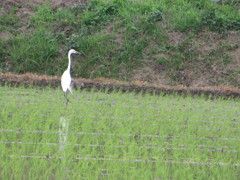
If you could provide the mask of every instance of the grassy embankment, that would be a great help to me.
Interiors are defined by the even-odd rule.
[[[238,1],[231,0],[225,1],[221,4],[205,0],[196,1],[178,0],[173,1],[161,0],[130,1],[118,0],[108,1],[90,0],[85,3],[67,7],[58,7],[54,9],[48,4],[44,4],[37,6],[29,6],[28,9],[33,15],[22,18],[18,13],[20,6],[17,4],[8,5],[8,8],[1,4],[2,9],[8,9],[7,12],[0,15],[0,31],[8,37],[0,39],[0,72],[12,71],[18,73],[31,72],[52,75],[60,75],[67,66],[66,53],[68,49],[74,48],[82,52],[85,56],[75,58],[73,76],[79,76],[89,78],[93,78],[101,76],[126,80],[131,79],[133,70],[149,59],[160,65],[162,71],[166,71],[168,76],[175,82],[181,81],[185,77],[181,77],[181,72],[186,69],[190,69],[194,72],[200,69],[206,69],[210,74],[212,71],[212,66],[222,68],[231,63],[232,57],[231,52],[238,48],[238,44],[223,42],[216,42],[215,47],[209,49],[203,54],[199,54],[199,49],[203,49],[202,45],[194,45],[195,38],[199,32],[207,30],[227,35],[229,30],[239,30],[240,26],[240,13],[238,6]],[[224,75],[224,80],[230,84],[235,86],[239,85],[235,77],[239,77],[240,69],[227,69]],[[184,35],[177,44],[169,42],[171,31],[180,33]]]

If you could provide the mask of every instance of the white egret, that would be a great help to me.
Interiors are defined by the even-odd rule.
[[[64,97],[65,97],[67,101],[66,103],[70,102],[69,101],[69,99],[67,97],[67,92],[70,91],[72,95],[71,85],[70,87],[71,83],[71,76],[70,72],[71,64],[71,54],[78,53],[80,53],[73,49],[71,49],[70,51],[69,49],[68,56],[68,66],[66,70],[64,72],[61,78],[61,84],[64,95]]]

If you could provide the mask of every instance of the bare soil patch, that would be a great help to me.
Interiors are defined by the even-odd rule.
[[[10,35],[12,34],[7,31],[3,31],[1,32],[0,33],[0,39],[4,41],[8,40],[12,35]]]
[[[163,70],[163,69],[160,64],[159,64],[155,61],[151,59],[148,60],[143,62],[142,65],[134,70],[133,73],[132,81],[141,81],[145,83],[149,83],[149,82],[161,85],[166,85],[170,83],[171,81],[171,80],[167,74],[167,72]]]

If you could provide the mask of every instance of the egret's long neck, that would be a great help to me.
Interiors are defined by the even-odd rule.
[[[69,59],[67,71],[69,71],[70,73],[71,61],[71,55],[72,54],[68,53],[68,61]]]

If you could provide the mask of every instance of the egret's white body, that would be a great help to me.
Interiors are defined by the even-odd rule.
[[[69,49],[68,56],[68,66],[66,70],[64,72],[61,78],[61,83],[62,89],[64,93],[64,95],[67,100],[67,102],[69,101],[67,97],[67,93],[69,90],[72,94],[71,85],[71,76],[70,72],[71,64],[71,54],[75,53],[79,53],[73,49],[71,49],[70,51]]]
[[[65,93],[69,90],[72,94],[71,88],[70,84],[71,86],[71,79],[70,70],[66,69],[68,70],[65,70],[61,78],[61,84],[63,92]]]

